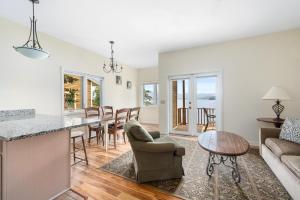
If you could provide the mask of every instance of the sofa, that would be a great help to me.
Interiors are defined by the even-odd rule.
[[[165,180],[177,178],[181,178],[184,174],[182,163],[182,158],[185,154],[185,148],[178,144],[171,137],[165,136],[162,139],[159,132],[149,132],[144,129],[137,121],[131,120],[125,124],[124,129],[126,133],[133,152],[133,162],[135,171],[136,181],[139,183],[161,180]]]
[[[277,128],[261,128],[259,134],[260,144],[259,146],[260,154],[271,169],[294,200],[300,200],[300,144],[289,141],[283,139],[279,139],[281,129]]]

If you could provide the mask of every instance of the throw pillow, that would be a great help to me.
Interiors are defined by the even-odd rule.
[[[137,121],[133,119],[131,120],[130,120],[125,124],[124,128],[125,132],[127,132],[132,128],[130,127],[136,126],[140,126],[140,123]]]
[[[289,117],[285,120],[280,133],[280,139],[282,139],[286,140],[300,144],[300,119],[298,118],[293,118]]]
[[[148,132],[148,131],[143,128],[142,126],[136,125],[137,126],[133,126],[130,128],[130,132],[131,134],[136,140],[146,142],[154,142],[154,141],[152,137]]]

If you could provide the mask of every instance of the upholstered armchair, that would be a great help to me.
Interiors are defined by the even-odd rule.
[[[167,136],[160,138],[160,132],[147,132],[136,120],[131,120],[125,124],[125,131],[127,135],[132,148],[133,154],[133,162],[135,171],[136,179],[139,183],[158,180],[165,180],[169,179],[180,178],[184,175],[184,171],[182,165],[182,158],[185,154],[185,149],[174,141],[173,139]],[[152,139],[157,139],[155,141]]]

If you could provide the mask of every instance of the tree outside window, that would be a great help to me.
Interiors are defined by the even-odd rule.
[[[143,87],[143,105],[146,106],[157,105],[158,100],[158,96],[157,92],[158,90],[158,85],[156,83],[153,83],[149,84],[144,84]]]

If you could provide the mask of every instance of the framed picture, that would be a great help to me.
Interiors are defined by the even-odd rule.
[[[120,76],[116,76],[116,84],[118,85],[122,85],[122,77]]]
[[[127,81],[127,89],[131,89],[132,87],[132,82],[131,81]]]

